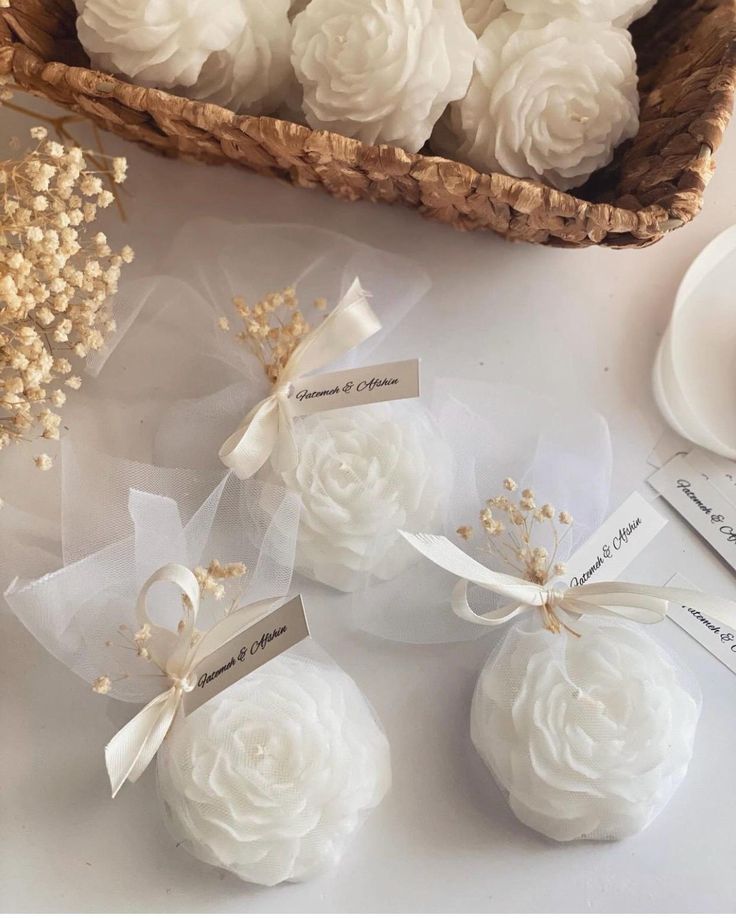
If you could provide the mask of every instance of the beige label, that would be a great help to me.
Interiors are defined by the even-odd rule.
[[[297,379],[291,385],[288,402],[292,417],[304,416],[327,410],[418,397],[420,393],[419,380],[419,360],[413,359],[360,368],[343,370]]]
[[[676,457],[649,478],[649,482],[659,493],[715,550],[732,568],[736,571],[736,507],[705,476],[703,472],[694,467],[683,457]]]
[[[184,713],[188,715],[216,695],[253,671],[309,636],[309,630],[302,598],[298,595],[234,637],[226,644],[202,661],[195,673],[196,688],[184,695]]]
[[[617,580],[626,568],[665,526],[667,521],[639,492],[634,492],[627,499],[572,556],[566,564],[571,587],[581,585],[589,582]]]
[[[736,634],[734,630],[723,624],[708,613],[707,608],[702,609],[670,601],[667,616],[677,624],[729,669],[732,673],[736,674]],[[694,591],[697,588],[679,573],[669,580],[666,586]]]

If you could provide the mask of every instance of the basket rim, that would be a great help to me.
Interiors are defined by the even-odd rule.
[[[11,8],[0,8],[0,78],[12,78],[19,88],[41,98],[47,98],[34,84],[39,81],[54,88],[63,86],[72,91],[76,99],[112,99],[123,107],[152,117],[160,131],[156,112],[166,112],[168,117],[179,118],[193,128],[211,132],[212,123],[251,137],[270,136],[277,130],[280,139],[290,139],[308,152],[311,139],[319,138],[319,155],[324,157],[325,143],[349,165],[364,165],[374,162],[393,174],[418,174],[436,170],[446,184],[457,184],[482,197],[492,192],[494,197],[520,213],[531,213],[542,205],[552,218],[582,218],[606,231],[600,244],[616,247],[616,236],[634,235],[642,246],[689,222],[701,209],[704,191],[713,173],[708,164],[722,138],[722,131],[715,146],[704,142],[689,168],[698,165],[703,184],[694,209],[692,192],[674,191],[668,209],[657,203],[635,209],[615,204],[589,201],[531,179],[513,177],[500,172],[482,173],[467,164],[430,153],[410,153],[389,144],[368,145],[359,140],[326,130],[316,130],[300,124],[268,116],[241,115],[214,103],[193,100],[158,89],[141,86],[102,71],[44,59],[21,40],[16,40]],[[722,0],[722,6],[732,12],[733,34],[721,59],[715,82],[730,98],[731,112],[736,81],[736,0]],[[85,106],[79,102],[69,107],[87,114]],[[552,244],[566,246],[563,240],[550,239]],[[95,78],[94,86],[86,79],[91,73]]]

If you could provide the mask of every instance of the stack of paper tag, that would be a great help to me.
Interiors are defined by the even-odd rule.
[[[736,573],[736,463],[699,448],[689,451],[679,451],[649,478],[649,483],[698,534],[710,545],[732,570]],[[736,674],[736,634],[701,610],[688,606],[671,603],[667,615]],[[668,586],[691,589],[693,584],[678,573],[668,582]],[[656,447],[651,461],[656,464],[657,451]]]

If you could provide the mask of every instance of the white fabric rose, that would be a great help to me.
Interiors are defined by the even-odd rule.
[[[215,4],[205,0],[77,0],[78,17],[77,24],[78,36],[94,67],[128,77],[140,84],[163,88],[191,86],[197,79],[205,61],[211,53],[221,51],[230,45],[245,26],[245,16],[241,0],[219,0]]]
[[[460,0],[463,15],[466,23],[479,38],[490,22],[502,14],[507,9],[505,0]]]
[[[557,18],[579,18],[611,23],[626,29],[634,20],[643,16],[653,8],[657,0],[505,0],[506,6],[512,11],[526,15],[536,15],[550,20]]]
[[[471,737],[482,758],[508,796],[511,809],[524,824],[558,841],[582,838],[617,839],[642,830],[658,815],[686,774],[692,751],[700,704],[685,688],[672,661],[650,637],[639,629],[611,619],[587,620],[582,638],[559,636],[542,629],[535,621],[514,627],[480,674],[471,711]]]
[[[180,92],[190,98],[216,103],[237,112],[257,115],[273,113],[284,100],[294,79],[290,61],[291,27],[289,16],[289,0],[240,0],[245,19],[244,25],[232,42],[223,50],[213,52],[206,60],[198,78],[192,87],[181,87]]]
[[[398,405],[378,405],[335,410],[306,417],[296,430],[300,461],[294,470],[278,476],[276,480],[301,497],[302,509],[295,561],[296,571],[345,592],[365,587],[369,574],[383,580],[391,579],[415,561],[416,556],[397,531],[400,527],[420,531],[430,530],[439,511],[443,486],[445,453],[417,406],[405,411]]]
[[[384,796],[391,783],[389,745],[365,700],[351,679],[333,664],[318,664],[287,653],[273,660],[190,714],[176,721],[157,757],[158,785],[170,831],[195,857],[233,872],[246,881],[269,886],[285,881],[305,880],[338,863],[349,837]]]
[[[369,143],[390,143],[414,153],[422,147],[448,103],[464,96],[471,76],[476,39],[465,23],[457,0],[336,0],[313,0],[294,20],[292,59],[296,75],[304,90],[304,111],[310,127],[334,131]]]
[[[594,171],[610,163],[617,145],[638,132],[638,105],[636,56],[627,31],[594,22],[560,19],[546,24],[507,12],[490,23],[479,41],[473,76],[465,99],[453,103],[432,140],[436,150],[468,164],[483,172],[501,171],[513,176],[539,179],[563,191],[581,185]]]

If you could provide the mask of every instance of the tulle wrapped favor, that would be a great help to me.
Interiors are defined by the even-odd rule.
[[[389,333],[429,287],[427,276],[411,262],[336,234],[304,226],[236,225],[209,219],[188,223],[174,242],[163,270],[177,271],[177,279],[164,274],[124,287],[121,300],[143,303],[138,320],[107,364],[104,383],[111,393],[119,382],[131,399],[136,376],[130,370],[144,352],[150,356],[160,348],[177,349],[176,386],[164,378],[155,392],[163,393],[150,421],[155,430],[154,459],[161,464],[206,469],[219,468],[218,450],[256,404],[272,390],[262,367],[247,345],[234,339],[241,323],[231,301],[240,296],[251,306],[268,294],[292,284],[304,312],[320,297],[333,309],[358,277],[382,326],[378,332],[318,373],[421,356],[414,353],[394,353]],[[296,571],[342,591],[355,591],[374,578],[385,582],[408,568],[414,558],[397,537],[397,527],[433,528],[442,517],[451,474],[449,453],[423,398],[319,412],[293,421],[299,460],[296,468],[284,471],[268,460],[257,476],[298,493],[304,506],[296,553]],[[220,318],[229,317],[230,331],[217,327]]]
[[[392,782],[387,738],[356,684],[308,638],[215,695],[186,717],[180,705],[157,756],[158,786],[166,821],[177,843],[205,862],[232,871],[246,881],[266,885],[307,878],[335,865],[366,814],[380,802]],[[290,588],[300,505],[297,497],[270,483],[238,480],[232,473],[173,470],[105,456],[87,448],[76,453],[68,440],[63,445],[63,567],[32,581],[15,581],[5,595],[13,612],[50,652],[97,689],[125,701],[145,703],[165,692],[173,681],[148,659],[135,605],[144,582],[165,565],[206,566],[213,560],[244,563],[246,573],[222,584],[227,593],[217,599],[204,592],[195,628],[204,634],[231,609],[274,598],[274,609]],[[171,583],[155,583],[146,603],[156,638],[171,648],[181,638],[182,592]]]
[[[175,839],[200,860],[230,870],[244,880],[270,886],[285,881],[306,880],[338,863],[351,835],[358,829],[367,813],[379,804],[392,783],[388,741],[355,683],[331,661],[307,651],[302,645],[277,657],[185,718],[178,718],[157,758],[158,786],[168,826]]]
[[[296,552],[296,570],[314,580],[347,592],[362,588],[371,580],[388,581],[415,564],[416,556],[400,536],[398,529],[431,527],[439,523],[450,480],[450,454],[429,414],[419,405],[401,402],[341,409],[320,413],[304,419],[297,429],[298,465],[293,471],[279,472],[270,467],[265,479],[281,483],[301,497],[302,513]]]
[[[543,628],[538,614],[511,627],[482,670],[473,699],[470,721],[471,738],[482,759],[506,794],[513,812],[525,824],[558,842],[579,839],[616,840],[641,831],[660,813],[685,777],[692,754],[700,707],[700,695],[686,673],[644,629],[608,617],[588,618],[575,624],[582,637],[551,633]]]
[[[437,505],[431,529],[420,529],[412,520],[400,525],[403,530],[441,533],[460,543],[456,530],[463,525],[479,528],[478,514],[486,499],[498,492],[505,477],[517,477],[520,489],[530,485],[558,508],[574,507],[575,525],[558,547],[558,559],[563,562],[602,524],[608,510],[612,465],[610,434],[605,418],[593,411],[579,406],[560,407],[547,398],[520,387],[482,383],[461,379],[438,379],[430,411],[440,435],[434,451],[451,448],[451,458],[440,465],[451,472],[445,485],[448,497]],[[449,598],[456,578],[423,558],[392,580],[384,583],[375,576],[366,582],[367,588],[353,596],[352,611],[357,626],[382,638],[409,643],[439,643],[476,639],[487,633],[483,628],[459,619],[449,612]],[[481,601],[487,605],[493,600],[485,593]]]

